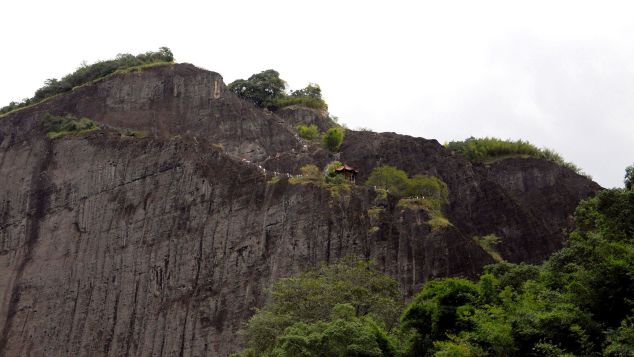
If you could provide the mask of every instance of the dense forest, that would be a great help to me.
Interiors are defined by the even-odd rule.
[[[426,283],[407,305],[396,281],[374,269],[371,262],[346,259],[329,266],[323,266],[277,282],[271,287],[271,300],[250,319],[244,330],[248,347],[233,356],[630,356],[634,354],[634,165],[626,170],[625,189],[608,189],[580,203],[575,212],[576,229],[570,233],[566,246],[540,265],[499,263],[488,266],[476,282],[458,277],[433,280]]]

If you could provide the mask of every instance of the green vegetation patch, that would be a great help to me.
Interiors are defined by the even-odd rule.
[[[113,60],[100,61],[90,65],[84,64],[79,67],[76,71],[59,79],[50,79],[46,80],[44,86],[38,89],[32,98],[28,98],[18,102],[12,102],[7,106],[0,108],[0,116],[40,103],[59,94],[71,91],[75,88],[104,78],[112,74],[127,73],[131,71],[138,71],[155,66],[173,63],[174,57],[170,49],[166,47],[162,47],[156,52],[147,52],[135,56],[130,54],[120,54]]]
[[[333,199],[337,199],[344,198],[349,199],[351,196],[353,188],[353,185],[346,181],[347,182],[335,183],[337,184],[331,183],[325,185],[326,189],[328,189]]]
[[[300,137],[309,140],[313,140],[319,137],[320,136],[320,132],[318,127],[314,124],[307,125],[305,124],[299,124],[297,127],[298,133]]]
[[[122,138],[123,137],[136,138],[144,138],[148,136],[148,133],[144,131],[135,130],[131,129],[126,129],[121,131],[120,130]]]
[[[432,211],[431,213],[431,217],[426,223],[431,227],[432,231],[435,231],[446,228],[446,227],[453,226],[449,220],[439,211]]]
[[[513,141],[490,137],[480,138],[471,137],[463,141],[452,141],[445,144],[447,148],[464,156],[473,162],[488,163],[497,160],[510,157],[533,157],[542,159],[553,162],[563,167],[569,168],[579,174],[583,174],[580,168],[572,163],[566,161],[557,153],[551,149],[543,148],[539,148],[526,141],[521,140]]]
[[[293,105],[297,105],[315,109],[326,110],[328,106],[323,99],[319,85],[311,83],[306,87],[298,90],[294,90],[289,93],[286,92],[286,82],[280,78],[279,72],[269,69],[251,76],[247,79],[238,79],[228,85],[228,89],[242,98],[251,102],[260,107],[274,110]]]
[[[276,183],[280,182],[280,178],[278,176],[274,176],[269,180],[268,179],[267,184],[271,185],[278,184]]]
[[[81,118],[77,118],[71,115],[63,116],[65,117],[47,114],[42,124],[47,133],[48,137],[52,139],[68,135],[77,135],[86,133],[97,130],[100,128],[90,119],[85,117]]]
[[[634,355],[634,275],[634,192],[618,189],[601,191],[596,197],[582,202],[574,213],[578,228],[570,235],[566,247],[555,253],[543,265],[515,264],[503,262],[486,267],[478,283],[452,278],[433,281],[426,284],[403,314],[401,327],[416,333],[406,355],[426,356],[479,355],[502,356],[629,356]],[[486,249],[494,248],[499,239],[492,235],[474,238]]]
[[[322,141],[323,147],[327,149],[332,152],[338,152],[343,142],[345,134],[345,129],[342,127],[335,127],[331,128],[330,127],[322,137]]]
[[[324,182],[323,176],[320,170],[316,165],[312,164],[308,164],[300,168],[300,175],[295,177],[290,178],[289,181],[292,184],[306,184],[311,183],[320,185]]]
[[[313,184],[328,190],[330,192],[332,199],[350,198],[355,185],[350,182],[342,175],[335,173],[335,168],[344,165],[338,161],[333,161],[324,168],[323,173],[315,164],[307,164],[300,169],[301,174],[299,176],[295,176],[289,179],[289,183],[294,184]]]
[[[290,96],[282,96],[276,99],[272,102],[272,106],[276,108],[281,108],[296,105],[314,109],[324,110],[328,108],[325,102],[322,98],[318,98],[307,96]]]
[[[478,279],[470,280],[456,277],[428,280],[407,306],[401,304],[402,295],[396,281],[378,271],[370,262],[349,260],[309,270],[304,273],[276,281],[271,288],[269,302],[248,321],[244,333],[247,343],[247,349],[233,356],[369,356],[394,357],[425,356],[602,356],[613,357],[634,355],[634,222],[634,190],[612,189],[599,192],[596,197],[581,202],[575,213],[576,230],[570,234],[566,246],[540,265],[502,262],[487,266]],[[494,235],[473,238],[492,253],[500,238]],[[376,233],[379,227],[370,227],[368,233]]]
[[[374,187],[381,194],[391,194],[399,198],[398,206],[411,209],[424,208],[430,213],[431,217],[427,223],[435,230],[441,229],[452,225],[442,212],[442,208],[448,201],[448,187],[442,180],[434,176],[419,175],[409,178],[406,172],[397,168],[392,166],[385,165],[375,167],[366,182],[366,186]]]
[[[383,165],[374,168],[366,182],[366,186],[374,187],[377,189],[384,189],[394,196],[401,198],[404,197],[412,197],[424,198],[430,202],[434,207],[439,207],[445,204],[448,200],[448,187],[444,182],[435,176],[419,175],[409,178],[406,172],[393,166]]]
[[[378,218],[381,213],[384,212],[384,208],[380,206],[373,206],[367,210],[368,216],[371,218]]]
[[[490,234],[483,236],[474,236],[473,238],[476,243],[481,247],[497,262],[502,262],[503,259],[495,247],[501,242],[501,238],[494,234]]]
[[[234,356],[392,356],[396,353],[395,339],[388,333],[397,327],[402,295],[397,282],[392,278],[379,272],[370,262],[348,259],[329,265],[323,265],[292,277],[278,280],[271,288],[271,300],[249,320],[244,331],[247,341],[248,349]]]

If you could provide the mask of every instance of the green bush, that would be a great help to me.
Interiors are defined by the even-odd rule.
[[[411,196],[420,196],[432,204],[433,208],[439,208],[448,201],[448,187],[443,181],[436,177],[423,175],[416,175],[412,178],[409,178],[406,172],[393,166],[383,165],[374,168],[366,182],[366,186],[375,187],[386,190],[392,195],[400,198]]]
[[[550,161],[572,170],[580,174],[583,172],[575,165],[564,160],[559,154],[552,150],[547,148],[541,149],[526,141],[520,140],[516,141],[485,137],[486,138],[476,138],[472,137],[462,141],[452,141],[444,145],[448,148],[463,155],[473,162],[486,162],[500,158],[519,156],[535,157]]]
[[[320,98],[304,97],[282,96],[277,98],[273,101],[271,105],[272,109],[277,109],[293,105],[297,105],[309,108],[324,110],[327,109],[327,105],[324,100]]]
[[[47,114],[42,123],[42,125],[47,132],[48,138],[55,138],[71,134],[80,134],[92,131],[97,130],[98,126],[89,118],[77,118],[71,115],[63,116],[65,117]]]
[[[301,137],[308,140],[312,140],[318,137],[319,137],[320,133],[318,127],[314,124],[307,125],[305,124],[299,124],[297,127],[298,132],[300,137]]]
[[[336,173],[336,168],[343,166],[343,163],[335,160],[326,165],[323,172],[324,178],[326,183],[333,184],[340,184],[349,182],[342,176]]]
[[[322,110],[327,110],[327,105],[322,97],[319,85],[311,83],[306,88],[292,91],[290,95],[282,95],[276,98],[272,105],[276,108],[280,108],[293,105],[298,105],[310,108]]]
[[[323,177],[320,170],[316,165],[312,164],[307,164],[300,168],[301,177],[293,177],[288,181],[292,184],[301,184],[310,183],[319,184],[323,182]]]
[[[90,65],[82,65],[74,72],[65,76],[60,79],[47,79],[43,87],[37,90],[32,98],[25,99],[21,102],[12,102],[7,106],[0,108],[0,114],[4,114],[36,103],[61,93],[67,92],[76,87],[101,78],[105,77],[118,71],[124,71],[136,67],[171,63],[175,60],[173,54],[169,48],[165,47],[161,47],[158,52],[147,52],[135,56],[130,54],[120,54],[113,60],[100,61]]]
[[[345,134],[344,129],[340,127],[335,127],[333,128],[329,128],[323,136],[322,141],[324,147],[332,152],[338,152],[343,142]]]
[[[397,197],[403,197],[408,195],[410,188],[410,181],[406,172],[393,166],[384,165],[374,168],[366,182],[366,185],[371,187],[375,186],[378,188],[387,190],[388,192]]]
[[[354,307],[349,304],[337,304],[332,309],[331,316],[326,319],[311,323],[297,322],[285,329],[282,334],[277,337],[271,356],[311,356],[320,357],[343,356],[396,356],[395,338],[387,333],[381,324],[377,322],[370,316],[357,317]]]
[[[448,188],[445,182],[434,176],[416,175],[408,181],[406,193],[409,196],[422,196],[433,205],[434,208],[438,209],[448,201]]]
[[[314,83],[310,83],[307,87],[304,88],[299,90],[295,90],[291,91],[291,95],[289,96],[299,98],[304,97],[320,99],[322,98],[321,89],[319,85]]]

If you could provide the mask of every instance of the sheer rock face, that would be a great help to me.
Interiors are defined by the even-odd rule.
[[[398,135],[348,131],[339,158],[360,169],[362,182],[376,164],[392,164],[413,174],[434,174],[449,184],[450,202],[444,213],[454,225],[432,231],[425,209],[400,207],[393,198],[379,199],[373,190],[358,185],[352,192],[337,195],[314,185],[293,185],[283,178],[277,183],[270,182],[270,174],[256,165],[291,173],[305,162],[327,163],[333,155],[297,139],[291,123],[278,116],[258,109],[227,92],[219,75],[187,65],[172,65],[109,78],[0,119],[0,355],[66,356],[123,355],[160,356],[224,355],[241,347],[241,337],[236,333],[256,307],[267,301],[265,289],[272,281],[314,265],[350,255],[375,259],[379,267],[399,280],[407,293],[414,293],[428,278],[453,275],[474,276],[492,259],[471,237],[496,232],[503,240],[499,251],[505,259],[539,261],[559,246],[576,202],[599,189],[595,183],[553,164],[533,159],[508,159],[486,166],[475,166],[444,148],[435,141]],[[103,128],[87,135],[48,139],[37,124],[46,114],[87,116],[98,122]],[[121,128],[146,131],[151,137],[141,139],[120,136]]]
[[[324,132],[334,125],[333,121],[329,118],[328,113],[324,110],[319,110],[295,105],[288,107],[282,108],[275,113],[287,123],[295,127],[300,124],[313,125],[317,126],[320,131]]]

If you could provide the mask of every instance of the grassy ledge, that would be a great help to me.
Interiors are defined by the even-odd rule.
[[[87,84],[93,84],[105,79],[113,75],[129,73],[135,71],[140,71],[150,68],[174,63],[174,57],[170,49],[166,47],[162,47],[156,52],[146,52],[135,56],[130,54],[118,54],[115,59],[103,61],[99,61],[91,65],[83,64],[75,71],[59,79],[47,79],[43,87],[39,88],[35,93],[33,97],[24,99],[19,102],[12,102],[7,106],[0,108],[0,118],[16,112],[42,103],[61,94],[72,91]]]

